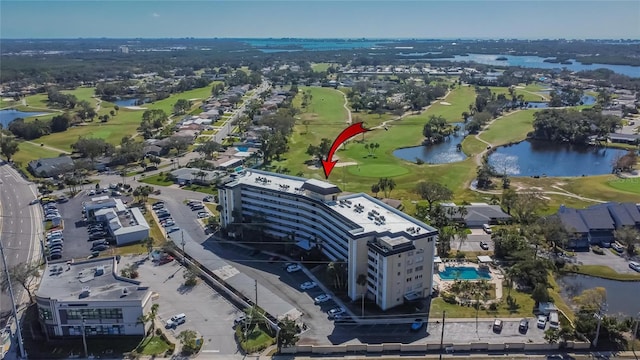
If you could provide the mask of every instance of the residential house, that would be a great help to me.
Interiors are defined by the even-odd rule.
[[[454,203],[443,203],[440,205],[444,208],[446,216],[454,221],[463,223],[470,228],[481,228],[485,223],[490,225],[507,223],[511,221],[512,217],[501,209],[499,205],[491,205],[484,203],[472,203],[468,205],[457,205]],[[460,211],[461,208],[465,210]]]
[[[57,176],[74,169],[74,163],[71,157],[67,156],[61,156],[53,158],[43,158],[29,162],[28,167],[29,171],[36,177],[53,177]]]
[[[611,202],[592,206],[586,209],[574,209],[561,206],[556,215],[560,219],[566,230],[572,234],[567,247],[582,250],[588,249],[590,245],[596,245],[608,247],[615,240],[614,235],[615,230],[625,226],[634,227],[640,230],[640,211],[637,204],[631,203],[613,203]]]
[[[212,171],[204,170],[196,168],[182,168],[171,171],[171,173],[177,183],[181,185],[185,185],[195,183],[205,185],[209,185],[216,182],[219,179],[226,175],[226,172],[216,171]]]

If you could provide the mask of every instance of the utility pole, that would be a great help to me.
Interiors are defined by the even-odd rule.
[[[258,285],[257,280],[254,279],[255,298],[254,308],[255,306],[257,309],[258,303]]]
[[[440,349],[439,360],[442,360],[443,350],[444,329],[445,327],[445,319],[446,311],[443,311],[442,324],[441,334],[440,345]]]
[[[601,325],[601,324],[604,314],[603,314],[606,309],[607,305],[606,303],[602,303],[600,306],[598,313],[593,315],[598,319],[598,320],[595,338],[593,342],[592,343],[592,347],[597,347]]]
[[[184,238],[184,230],[181,230],[181,242],[183,257],[183,264],[186,264],[186,259],[185,246],[186,244]]]
[[[16,333],[17,333],[19,349],[21,358],[26,358],[27,356],[24,347],[22,335],[21,328],[17,311],[15,301],[12,284],[4,250],[1,239],[0,240],[0,251],[7,278],[8,288],[11,301],[12,305],[12,309],[16,325]]]

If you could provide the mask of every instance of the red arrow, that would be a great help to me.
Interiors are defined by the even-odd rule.
[[[359,122],[351,125],[340,133],[333,143],[327,156],[326,160],[322,159],[322,164],[326,178],[328,179],[329,175],[334,167],[338,160],[332,161],[333,155],[340,145],[350,138],[364,132],[371,131],[363,127],[363,122]]]

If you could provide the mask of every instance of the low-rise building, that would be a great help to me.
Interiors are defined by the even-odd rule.
[[[35,160],[30,161],[28,165],[28,169],[34,176],[39,177],[53,177],[57,176],[74,169],[74,163],[71,157],[67,156],[58,156],[60,157],[48,158],[43,158]]]
[[[144,314],[148,313],[152,304],[151,291],[137,281],[117,276],[118,264],[116,258],[103,258],[74,263],[49,263],[44,270],[41,282],[36,292],[35,297],[39,315],[38,319],[43,331],[50,337],[82,336],[83,329],[88,336],[144,335],[149,325],[140,323],[138,319]]]
[[[501,209],[499,205],[492,205],[484,203],[472,203],[468,205],[457,205],[454,203],[442,203],[441,205],[445,210],[445,216],[455,221],[462,223],[471,228],[479,228],[486,224],[492,225],[510,222],[512,217]]]
[[[195,183],[205,185],[209,185],[213,183],[218,179],[225,175],[226,172],[204,170],[197,168],[181,168],[172,171],[171,174],[175,179],[176,183],[181,185],[185,185]]]
[[[306,250],[316,248],[331,261],[345,264],[348,295],[353,301],[365,295],[384,310],[431,295],[432,288],[434,252],[438,234],[437,230],[364,193],[342,195],[338,187],[327,182],[255,170],[245,170],[232,176],[233,180],[219,187],[219,200],[221,207],[221,223],[229,237],[239,236],[234,225],[255,222],[264,223],[263,232],[282,241],[289,241]],[[361,275],[367,277],[365,286],[357,284]]]
[[[83,206],[89,217],[108,224],[108,228],[115,241],[116,245],[120,246],[141,241],[149,237],[150,227],[139,208],[127,208],[120,199],[114,199],[107,196],[93,198]]]

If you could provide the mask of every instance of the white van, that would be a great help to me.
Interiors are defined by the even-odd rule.
[[[186,322],[186,314],[183,313],[172,316],[166,323],[166,328],[174,328]]]
[[[549,313],[549,327],[553,329],[557,329],[560,327],[559,318],[558,312],[554,311]]]
[[[491,234],[492,233],[491,226],[488,224],[483,224],[483,229],[487,234]]]

